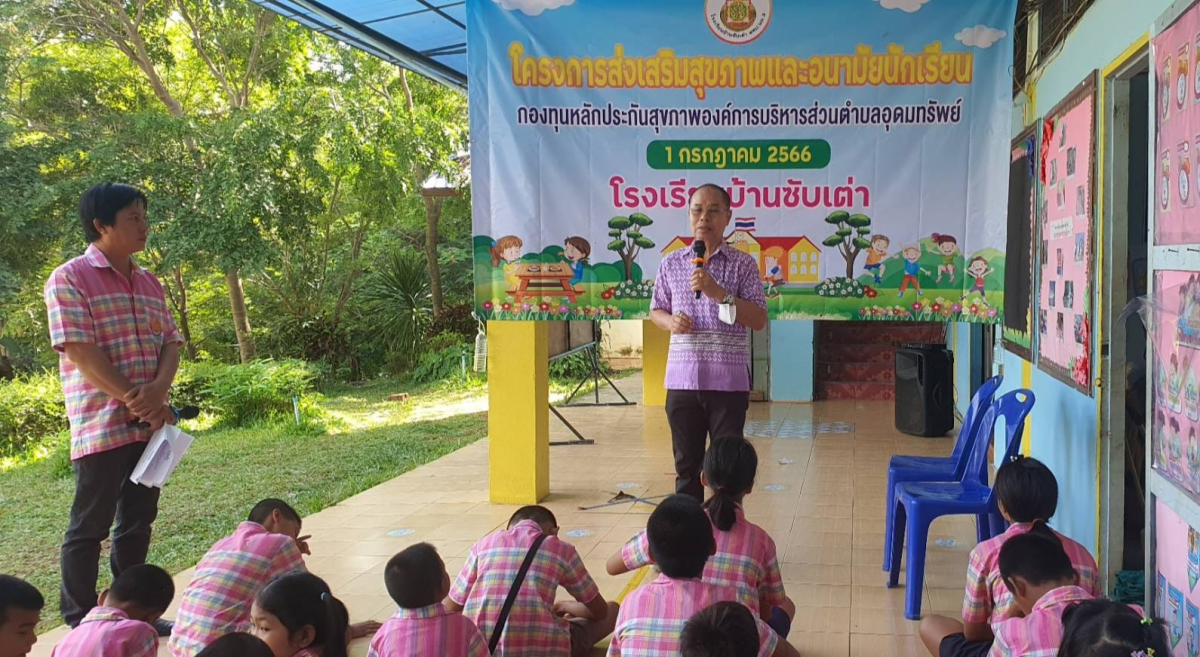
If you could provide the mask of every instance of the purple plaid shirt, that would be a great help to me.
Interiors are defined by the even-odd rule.
[[[745,392],[750,390],[750,338],[748,329],[739,323],[728,325],[718,318],[719,303],[703,295],[697,300],[690,283],[694,268],[691,249],[680,249],[669,254],[661,261],[656,280],[651,310],[664,310],[673,314],[683,312],[693,319],[692,333],[671,336],[664,387],[669,390],[693,390]],[[722,288],[765,309],[766,303],[760,270],[755,258],[724,244],[708,257],[706,268]]]

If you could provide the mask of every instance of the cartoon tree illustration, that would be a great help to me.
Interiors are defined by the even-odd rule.
[[[837,227],[835,233],[824,240],[823,245],[836,248],[846,261],[846,278],[854,278],[854,265],[857,258],[863,250],[870,248],[870,241],[865,237],[871,233],[870,227],[871,219],[863,214],[850,214],[845,211],[835,211],[826,218],[825,222]]]
[[[643,213],[633,213],[628,216],[616,216],[609,220],[608,224],[610,237],[615,238],[606,246],[610,250],[616,252],[621,258],[624,264],[625,274],[625,280],[629,281],[633,280],[633,262],[642,249],[650,249],[655,247],[655,242],[641,234],[641,230],[653,223],[652,219]]]

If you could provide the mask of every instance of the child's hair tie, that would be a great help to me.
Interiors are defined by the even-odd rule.
[[[1141,619],[1141,621],[1140,621],[1142,625],[1149,626],[1153,624],[1153,619],[1149,617],[1146,617]]]
[[[322,592],[320,596],[321,601],[324,602],[328,602],[330,597],[328,592]]]

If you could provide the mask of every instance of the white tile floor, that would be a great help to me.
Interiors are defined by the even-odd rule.
[[[940,455],[948,453],[952,440],[912,438],[894,431],[892,402],[823,402],[811,404],[752,404],[746,430],[759,452],[760,464],[755,491],[746,501],[747,517],[768,530],[777,542],[786,588],[799,607],[790,640],[808,657],[924,655],[916,634],[917,624],[903,619],[903,589],[888,590],[881,570],[886,462],[892,453]],[[395,607],[384,591],[381,572],[387,559],[402,548],[420,541],[435,543],[454,575],[475,539],[502,526],[516,507],[487,503],[487,440],[483,440],[305,519],[304,532],[312,534],[309,569],[326,579],[347,605],[354,620],[389,618]],[[609,577],[604,571],[605,560],[643,526],[651,506],[631,502],[583,512],[580,507],[603,504],[619,492],[642,498],[673,493],[673,471],[669,433],[663,409],[638,406],[564,409],[563,413],[596,445],[551,447],[551,494],[543,503],[556,513],[564,534],[577,548],[605,597],[618,600],[636,575]],[[967,557],[975,538],[971,518],[939,520],[931,529],[926,578],[924,613],[958,614]],[[61,627],[42,637],[32,654],[45,657],[62,633]],[[641,399],[640,378],[617,382],[628,398]],[[567,429],[551,416],[552,440],[570,439]],[[367,640],[352,645],[351,655],[366,655]],[[180,592],[191,576],[191,570],[176,575]]]

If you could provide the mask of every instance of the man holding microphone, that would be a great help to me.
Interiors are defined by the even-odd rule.
[[[713,183],[700,186],[691,196],[689,226],[695,240],[692,250],[679,249],[665,257],[658,268],[650,318],[660,328],[672,333],[665,380],[667,392],[666,410],[672,434],[677,492],[704,499],[700,473],[707,439],[742,435],[749,401],[750,379],[750,330],[761,330],[767,324],[766,301],[758,265],[753,257],[724,244],[724,235],[732,216],[728,192]]]

